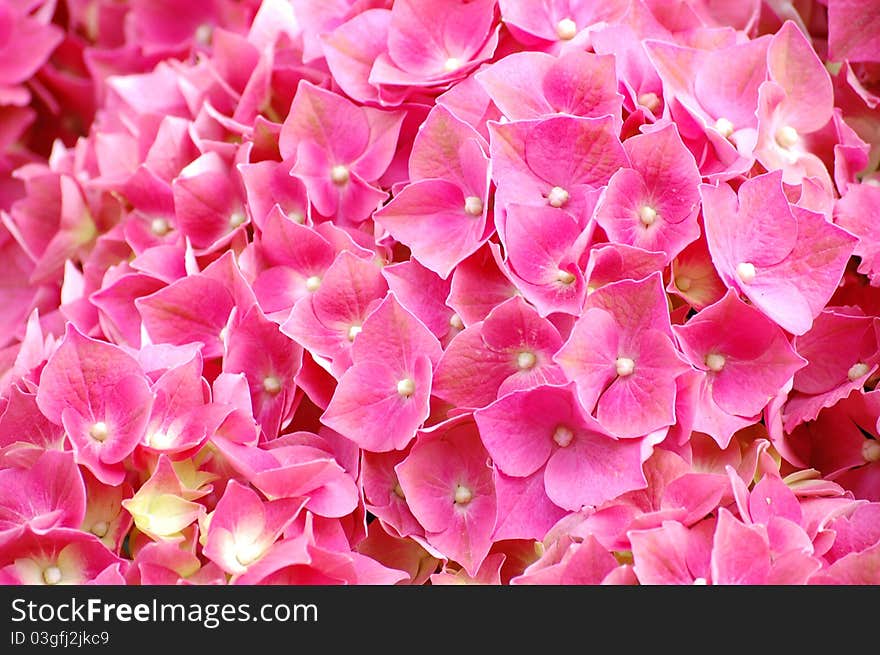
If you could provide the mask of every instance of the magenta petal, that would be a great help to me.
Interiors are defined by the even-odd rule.
[[[370,9],[355,16],[329,33],[321,36],[322,49],[334,78],[344,92],[357,101],[366,102],[379,100],[377,89],[368,82],[370,71],[376,58],[386,50],[388,32],[391,19],[391,11],[384,9]]]
[[[413,438],[417,430],[428,417],[431,379],[431,362],[426,356],[418,356],[410,365],[406,378],[402,378],[395,370],[371,361],[354,365],[345,372],[321,420],[324,424],[349,438],[366,450],[380,452],[404,448]],[[403,380],[410,380],[413,391],[404,394],[400,391]]]
[[[637,439],[616,440],[595,430],[583,429],[577,432],[574,442],[569,447],[557,449],[549,459],[545,472],[545,486],[549,497],[557,506],[576,512],[585,506],[597,506],[628,491],[644,488],[647,484],[642,468],[644,458],[642,441]]]
[[[498,505],[497,512],[498,516],[493,537],[494,542],[509,539],[527,539],[542,540],[552,526],[566,515],[565,511],[556,505],[549,499],[545,490],[544,471],[540,470],[525,478],[506,476],[495,468],[494,481]]]
[[[466,199],[462,190],[456,184],[440,179],[419,181],[406,186],[386,205],[374,214],[374,219],[389,231],[396,240],[408,246],[419,261],[445,279],[460,262],[478,249],[486,237],[486,220],[483,212],[476,216],[470,214],[466,209]]]
[[[690,569],[687,557],[691,541],[696,538],[684,525],[674,521],[664,521],[661,527],[643,530],[634,530],[628,533],[632,548],[635,572],[641,584],[654,585],[693,584],[696,576]]]
[[[86,512],[86,494],[82,476],[71,453],[48,450],[42,453],[30,469],[6,468],[0,471],[0,489],[4,490],[0,498],[0,542],[11,532],[28,525],[37,533],[57,527],[79,528]]]
[[[490,405],[475,412],[474,417],[479,429],[481,439],[499,470],[507,476],[526,477],[540,469],[550,456],[553,449],[553,435],[558,423],[571,422],[571,402],[565,393],[553,388],[541,387],[530,390],[513,392],[501,398]]]
[[[767,536],[756,527],[745,525],[724,508],[720,508],[713,543],[711,564],[712,582],[719,585],[766,584],[770,571],[770,552]]]
[[[416,443],[407,458],[396,467],[401,486],[413,513],[426,530],[428,542],[448,557],[462,564],[470,575],[475,575],[491,546],[497,512],[497,506],[491,469],[487,464],[488,455],[480,442],[474,423],[464,420],[459,420]]]
[[[60,425],[62,412],[68,408],[83,416],[91,415],[97,420],[102,420],[105,411],[112,411],[109,397],[121,383],[129,389],[135,388],[130,379],[141,377],[145,388],[149,391],[144,373],[137,361],[117,346],[83,336],[74,326],[68,326],[61,344],[49,360],[41,374],[41,381],[36,400],[41,412],[53,422]]]

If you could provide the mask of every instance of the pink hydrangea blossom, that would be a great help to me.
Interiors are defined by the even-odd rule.
[[[880,16],[874,4],[849,0],[437,0],[199,0],[0,0],[0,581],[7,584],[250,585],[808,585],[880,585],[880,268],[880,116]]]

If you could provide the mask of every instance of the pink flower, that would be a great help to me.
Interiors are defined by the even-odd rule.
[[[794,339],[794,346],[798,353],[808,361],[808,365],[795,374],[792,390],[783,409],[784,428],[788,433],[799,423],[815,419],[823,408],[830,407],[848,396],[851,391],[862,388],[866,382],[876,371],[878,360],[878,321],[876,317],[863,316],[859,313],[840,310],[826,309],[817,318],[810,331]]]
[[[284,159],[293,158],[295,162],[290,172],[305,183],[310,201],[321,215],[335,218],[343,224],[361,224],[388,195],[373,185],[386,170],[391,161],[404,114],[358,106],[341,96],[318,87],[304,80],[300,82],[289,113],[279,136],[279,149]]]
[[[757,307],[785,330],[798,335],[806,333],[836,288],[856,241],[853,236],[832,224],[821,215],[789,203],[782,190],[782,172],[776,171],[746,180],[736,193],[726,182],[717,186],[701,185],[707,239],[713,262],[725,284],[743,294]]]
[[[610,114],[616,116],[620,115],[622,96],[617,92],[618,85],[610,56],[582,52],[574,50],[557,58],[541,52],[521,52],[512,54],[477,72],[474,76],[504,116],[511,120],[536,119],[559,113],[596,118]]]
[[[595,409],[599,423],[617,437],[638,437],[668,427],[675,422],[675,378],[686,370],[686,366],[673,345],[667,307],[659,274],[654,274],[638,282],[626,280],[605,286],[588,297],[585,310],[577,320],[568,339],[553,358],[575,383],[580,401],[584,408],[591,412]]]
[[[726,446],[735,431],[752,423],[778,389],[808,363],[798,356],[781,329],[757,310],[738,299],[733,291],[728,291],[723,299],[703,309],[681,326],[672,326],[685,356],[695,368],[704,372],[694,428],[714,437],[722,448]]]
[[[127,566],[126,561],[114,555],[93,535],[69,528],[56,528],[40,535],[27,528],[18,539],[0,546],[0,583],[7,585],[47,585],[68,584],[81,585],[93,582],[101,584],[123,584],[122,574]]]
[[[559,115],[547,118],[489,124],[490,136],[490,155],[493,163],[492,176],[497,185],[496,206],[505,207],[512,203],[561,208],[570,213],[581,226],[585,227],[595,205],[594,191],[607,184],[614,172],[628,165],[628,159],[619,140],[611,117],[587,118],[565,115]]]
[[[79,528],[85,514],[86,504],[86,491],[82,477],[71,453],[48,450],[38,456],[29,468],[8,467],[0,470],[0,489],[4,490],[0,498],[0,543],[12,541],[19,537],[27,528],[39,535],[55,528]]]
[[[472,324],[453,338],[442,355],[434,374],[433,394],[457,407],[472,408],[484,407],[497,398],[517,389],[528,389],[545,383],[560,384],[565,382],[561,368],[551,359],[561,344],[561,338],[555,326],[542,317],[518,296],[500,304],[482,321]]]
[[[83,464],[104,483],[115,485],[121,483],[125,475],[124,460],[130,455],[144,436],[154,396],[138,362],[115,345],[87,338],[70,325],[61,343],[44,368],[36,400],[41,412],[52,422],[63,426],[73,446],[77,463]]]
[[[301,499],[285,498],[264,502],[254,491],[232,479],[227,486],[221,499],[210,516],[204,550],[205,554],[225,571],[233,576],[246,572],[249,566],[262,557],[280,536],[288,525],[295,520],[305,501]]]
[[[437,106],[428,114],[415,139],[409,161],[409,183],[397,192],[389,203],[374,213],[374,219],[398,241],[408,246],[414,256],[424,265],[445,279],[460,262],[479,248],[494,230],[487,221],[489,205],[489,166],[484,150],[489,148],[480,135],[441,106]]]
[[[664,252],[670,261],[686,246],[700,236],[697,221],[700,175],[692,155],[685,147],[674,126],[669,124],[659,129],[627,139],[623,144],[631,163],[632,168],[622,168],[612,176],[596,210],[595,219],[611,240],[618,243],[640,247],[649,251]]]
[[[409,443],[428,416],[433,370],[440,358],[442,350],[438,341],[421,322],[399,304],[394,294],[390,294],[367,318],[362,329],[354,339],[351,355],[353,364],[342,376],[330,402],[321,419],[324,424],[349,438],[365,450],[376,451],[400,450]]]
[[[476,425],[469,419],[453,419],[430,432],[422,433],[405,460],[397,465],[396,469],[402,490],[415,517],[425,529],[427,541],[447,557],[461,564],[469,575],[474,576],[491,548],[496,512],[496,501],[491,469],[487,464],[487,453],[480,440]]]
[[[415,0],[399,0],[391,6],[386,50],[378,54],[369,72],[369,84],[379,87],[379,99],[385,104],[397,104],[414,91],[422,87],[442,89],[464,77],[480,63],[492,56],[498,43],[498,28],[495,24],[495,0],[441,0],[427,4]]]
[[[543,317],[556,312],[577,316],[581,309],[587,291],[582,270],[579,265],[590,231],[581,229],[576,221],[569,213],[551,206],[533,207],[517,204],[508,205],[503,242],[507,257],[506,264],[511,278],[524,298],[533,304]]]
[[[557,505],[572,512],[588,505],[599,505],[628,491],[643,487],[647,484],[640,466],[651,453],[652,441],[642,439],[618,440],[605,432],[593,418],[582,411],[572,384],[564,387],[542,386],[509,394],[475,413],[474,417],[480,432],[480,436],[496,467],[507,476],[527,477],[542,468],[546,495]]]

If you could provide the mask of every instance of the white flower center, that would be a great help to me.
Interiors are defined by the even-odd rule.
[[[752,263],[746,262],[742,262],[737,265],[736,274],[741,281],[746,284],[753,282],[756,276],[756,268]]]
[[[635,368],[635,363],[631,358],[625,357],[618,357],[615,362],[616,372],[619,377],[626,377],[632,374]]]
[[[43,570],[42,577],[46,585],[55,585],[61,582],[63,576],[59,567],[55,566],[50,566]]]
[[[549,205],[556,208],[562,208],[568,201],[571,195],[564,189],[555,185],[550,191],[547,197]]]
[[[449,325],[453,328],[460,330],[464,328],[464,324],[462,319],[460,315],[456,313],[453,313],[449,320]]]
[[[701,586],[704,586],[708,584],[708,582],[706,578],[700,577],[694,578],[693,585]]]
[[[246,567],[261,557],[264,551],[260,544],[253,542],[241,544],[236,543],[236,548],[235,555],[236,559],[241,565]]]
[[[724,355],[716,353],[710,353],[705,358],[705,364],[712,372],[720,372],[724,367],[726,363],[726,359]]]
[[[465,212],[469,215],[476,217],[482,216],[483,210],[483,203],[480,197],[470,196],[465,199]]]
[[[100,538],[106,536],[109,530],[109,526],[107,522],[103,521],[98,521],[91,527],[90,532]]]
[[[151,221],[150,228],[151,232],[155,235],[160,237],[166,235],[170,228],[170,226],[167,220],[163,218],[156,218]]]
[[[404,378],[398,382],[396,388],[399,395],[403,397],[408,397],[412,396],[415,390],[415,385],[414,381],[410,378]]]
[[[574,437],[573,431],[569,428],[563,425],[556,426],[553,436],[553,440],[559,447],[564,448],[570,445]]]
[[[209,24],[201,24],[196,30],[194,36],[195,36],[195,40],[203,45],[210,45],[213,33],[213,26]]]
[[[263,383],[263,389],[268,393],[272,395],[278,394],[281,390],[282,386],[279,378],[273,375],[271,375],[264,378]]]
[[[306,279],[305,284],[307,291],[312,292],[317,291],[321,284],[321,278],[318,276],[311,276]]]
[[[656,93],[648,92],[649,93],[640,94],[637,98],[637,102],[652,112],[655,112],[660,106],[660,98]]]
[[[287,216],[294,222],[298,224],[305,224],[305,217],[302,212],[298,211],[293,211]]]
[[[468,487],[461,485],[457,485],[455,491],[454,496],[454,500],[455,504],[461,505],[465,505],[471,501],[473,497],[473,493]]]
[[[559,269],[556,276],[557,281],[561,282],[563,284],[568,285],[572,284],[576,280],[576,276],[570,272],[562,269]]]
[[[778,129],[775,136],[777,143],[783,148],[788,149],[797,144],[800,138],[797,131],[792,126],[787,125]]]
[[[727,118],[721,117],[715,123],[715,129],[725,138],[729,138],[735,130],[733,123]]]
[[[517,356],[517,367],[521,370],[528,370],[532,368],[536,365],[537,361],[535,354],[529,351],[522,351]]]
[[[229,223],[232,228],[236,228],[240,226],[246,222],[247,218],[245,212],[240,210],[236,210],[230,215]]]
[[[349,169],[343,165],[336,165],[331,168],[330,174],[331,180],[334,184],[342,186],[349,181],[350,177]]]
[[[173,445],[175,436],[165,431],[160,430],[148,434],[146,441],[149,447],[159,450],[164,450],[169,448]]]
[[[454,57],[449,57],[445,62],[443,67],[445,72],[450,73],[455,71],[462,67],[463,63],[460,58]]]
[[[103,443],[108,438],[109,434],[108,426],[102,421],[98,421],[92,425],[89,431],[91,438],[98,442]]]
[[[362,327],[358,325],[352,325],[349,329],[347,335],[348,340],[353,342],[356,336],[362,331]]]
[[[866,363],[858,362],[851,367],[848,371],[847,376],[850,381],[854,381],[859,378],[865,375],[869,371],[869,367]]]
[[[658,215],[655,209],[647,205],[645,205],[640,208],[638,213],[640,221],[645,227],[652,225],[656,220]]]
[[[563,18],[557,23],[556,30],[558,37],[562,40],[570,40],[575,37],[578,31],[576,23],[571,18]]]
[[[874,439],[866,439],[862,447],[862,454],[865,461],[869,463],[880,461],[880,442]]]

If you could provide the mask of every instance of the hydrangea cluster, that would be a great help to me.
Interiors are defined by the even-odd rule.
[[[34,0],[0,1],[0,584],[880,584],[880,87],[880,4],[852,0]]]

